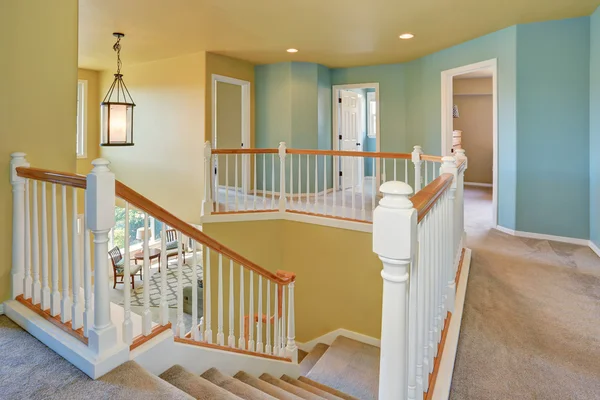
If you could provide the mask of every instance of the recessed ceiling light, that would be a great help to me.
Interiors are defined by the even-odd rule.
[[[287,49],[287,52],[290,53],[297,53],[298,51],[298,50],[294,48],[291,48]]]
[[[410,33],[406,33],[399,35],[399,38],[402,39],[410,39],[414,37],[414,34]]]

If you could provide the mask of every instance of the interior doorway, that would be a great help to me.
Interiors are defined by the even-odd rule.
[[[333,85],[333,121],[332,138],[333,150],[361,152],[380,152],[380,144],[379,83],[366,83],[362,84]],[[371,185],[376,185],[378,190],[379,164],[367,158],[362,163],[362,158],[353,160],[347,157],[338,157],[332,171],[334,175],[334,190],[343,190],[354,188],[357,193],[364,189],[367,193],[371,193]]]
[[[250,148],[250,82],[220,75],[212,74],[212,148]],[[222,159],[220,167],[215,158],[215,164],[213,168],[214,180],[219,186],[223,186],[226,179],[231,183],[235,181],[235,174],[238,173],[238,177],[241,181],[241,189],[244,193],[249,191],[250,173],[250,158],[246,155],[242,155],[238,164],[233,156],[229,161],[226,169]],[[219,167],[221,168],[221,173],[216,173]],[[218,175],[218,183],[216,177]]]
[[[497,63],[496,59],[490,60],[453,69],[442,72],[442,111],[441,150],[443,156],[454,155],[455,151],[460,148],[464,149],[468,158],[468,168],[465,174],[465,186],[477,187],[481,190],[489,192],[492,199],[490,213],[490,217],[495,227],[497,223],[497,159]]]

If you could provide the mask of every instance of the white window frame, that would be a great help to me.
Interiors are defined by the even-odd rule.
[[[378,106],[376,98],[376,92],[367,92],[367,108],[366,112],[368,120],[367,127],[367,138],[377,138],[377,123],[378,119],[377,116],[378,110]],[[375,114],[371,114],[371,103],[375,101]]]
[[[77,126],[76,149],[76,154],[78,159],[82,159],[87,158],[87,102],[88,84],[87,80],[78,80],[77,89]]]

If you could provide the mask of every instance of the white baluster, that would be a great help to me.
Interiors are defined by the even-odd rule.
[[[273,354],[277,357],[280,353],[280,346],[279,329],[278,329],[280,321],[279,302],[279,288],[280,288],[279,284],[275,283],[274,305],[273,331],[274,344],[273,345]]]
[[[12,185],[13,201],[12,236],[12,256],[11,279],[11,298],[14,299],[23,293],[23,289],[25,274],[25,221],[25,187],[26,179],[18,176],[16,169],[19,167],[30,167],[25,158],[25,153],[16,152],[11,154],[10,169],[10,181]]]
[[[275,198],[275,154],[272,153],[271,156],[271,201],[270,208],[273,209],[275,208],[274,204]],[[280,190],[281,192],[281,187]]]
[[[225,212],[229,211],[229,169],[228,154],[225,154]]]
[[[182,247],[185,242],[185,238],[180,231],[177,231],[178,264],[177,289],[177,326],[176,333],[180,338],[184,338],[186,334],[184,321],[183,318],[183,262]],[[192,288],[192,291],[196,290],[198,288]],[[147,277],[145,281],[149,280]],[[149,273],[147,276],[149,277]]]
[[[57,316],[60,312],[60,306],[59,277],[59,262],[57,214],[56,184],[52,184],[51,211],[51,274],[52,286],[51,297],[50,312],[52,316]]]
[[[241,169],[242,179],[242,183],[241,187],[244,195],[244,210],[248,210],[248,203],[247,205],[248,197],[248,191],[246,178],[247,174],[244,170],[245,167],[249,166],[249,155],[243,154],[242,157],[242,165]]]
[[[234,279],[233,260],[230,259],[229,268],[229,318],[228,326],[229,324],[228,346],[233,348],[235,347],[234,324]]]
[[[426,187],[428,185],[430,181],[429,182],[428,171],[428,163],[426,160],[424,164],[425,168],[425,172],[424,170],[425,176],[425,181],[424,183]]]
[[[425,263],[424,232],[425,226],[423,220],[418,227],[418,242],[419,250],[417,253],[417,263],[415,268],[417,275],[415,280],[417,288],[416,301],[416,361],[416,396],[424,392],[423,377],[423,362],[424,352],[423,354],[424,332],[425,297],[424,278],[426,265]]]
[[[249,321],[248,338],[248,351],[255,351],[254,332],[254,274],[251,269],[249,273],[250,274],[249,289],[249,313],[248,317]]]
[[[314,203],[314,207],[313,209],[315,213],[319,213],[318,210],[318,200],[319,196],[318,194],[319,190],[318,179],[318,156],[316,153],[314,157],[315,161],[315,181],[314,186],[315,192]]]
[[[204,158],[205,180],[205,189],[204,198],[202,204],[202,215],[209,215],[213,212],[212,196],[211,192],[214,187],[212,178],[213,176],[213,168],[211,164],[212,153],[211,144],[208,140],[204,144]],[[218,192],[216,191],[216,195],[218,198]]]
[[[429,302],[430,265],[430,249],[428,240],[429,234],[429,214],[427,214],[421,222],[422,230],[422,240],[420,253],[421,281],[420,290],[422,290],[422,296],[419,297],[422,299],[422,343],[422,362],[421,360],[422,367],[421,371],[422,387],[423,392],[428,392],[428,378],[430,370],[429,365]]]
[[[123,266],[124,298],[124,316],[122,332],[123,340],[126,344],[131,345],[133,341],[133,323],[131,319],[131,272],[130,239],[129,235],[130,229],[130,223],[129,219],[130,211],[130,207],[128,201],[125,204],[124,227],[125,225],[124,234],[124,262]],[[145,279],[150,279],[147,275]],[[144,236],[147,234],[147,231]]]
[[[90,243],[91,239],[90,231],[87,227],[87,225],[84,221],[84,267],[83,271],[84,285],[84,307],[83,320],[84,336],[89,338],[89,333],[93,326],[93,306],[91,298],[92,290],[92,280],[91,257]]]
[[[414,148],[413,152],[411,153],[412,161],[414,165],[415,173],[415,193],[419,192],[422,188],[421,167],[422,163],[421,159],[422,151],[421,146],[416,145]]]
[[[323,199],[324,203],[323,214],[327,216],[327,194],[328,190],[327,179],[327,156],[323,154],[323,189],[324,187],[323,194]]]
[[[286,176],[285,166],[286,150],[286,146],[285,142],[280,142],[278,150],[280,166],[279,199],[279,211],[283,213],[286,209],[286,201],[285,197],[286,193],[286,184],[285,180]]]
[[[394,158],[393,161],[393,180],[396,181],[397,181],[397,159]]]
[[[72,249],[71,255],[72,263],[72,284],[73,300],[71,312],[71,319],[72,329],[80,329],[83,323],[82,314],[82,310],[80,296],[80,262],[78,249],[79,245],[78,237],[77,233],[78,229],[77,210],[77,188],[73,186],[72,191],[72,239],[71,243]]]
[[[94,325],[89,332],[89,347],[96,355],[105,354],[114,354],[115,356],[121,352],[127,352],[128,348],[122,341],[118,340],[116,326],[112,323],[110,313],[108,254],[108,233],[115,225],[115,181],[114,174],[108,169],[109,161],[101,159],[97,159],[92,162],[95,168],[87,175],[86,206],[86,224],[94,234]]]
[[[345,206],[345,178],[343,175],[344,171],[345,157],[342,156],[340,157],[341,161],[341,180],[340,178],[341,184],[341,193],[340,191],[341,199],[341,217],[345,217],[346,213]]]
[[[149,285],[150,277],[149,242],[149,218],[148,213],[144,213],[144,225],[143,248],[143,271],[142,273],[144,277],[143,282],[143,301],[142,324],[142,334],[145,336],[150,335],[152,328],[152,324],[150,306],[150,300],[149,293],[150,289]]]
[[[435,341],[434,337],[435,333],[435,329],[434,325],[435,319],[435,285],[435,253],[434,242],[435,238],[434,233],[435,233],[433,212],[433,208],[426,216],[428,229],[427,232],[428,264],[428,279],[427,283],[428,307],[427,315],[428,321],[428,347],[429,373],[433,372],[434,365],[433,362],[435,355]]]
[[[220,183],[219,178],[219,155],[215,153],[214,157],[215,163],[214,162],[215,168],[214,178],[215,180],[215,185],[214,183],[215,191],[216,205],[215,210],[216,212],[220,211],[219,200],[219,187]]]
[[[351,177],[351,191],[352,199],[351,197],[352,214],[352,218],[355,219],[355,213],[356,209],[355,204],[355,174],[356,172],[355,157],[351,157],[351,168],[352,172]]]
[[[263,210],[266,209],[266,196],[267,190],[266,181],[266,154],[262,154],[262,166],[263,166],[262,170],[263,174],[262,179],[262,202]]]
[[[42,291],[41,306],[42,310],[46,310],[50,309],[50,299],[51,295],[49,285],[49,264],[48,234],[47,211],[47,202],[46,198],[47,194],[46,182],[42,182],[42,247]]]
[[[223,282],[222,259],[222,254],[219,253],[218,258],[218,315],[217,338],[217,344],[223,346],[224,344],[223,312]]]
[[[240,332],[238,342],[238,348],[244,350],[246,349],[245,334],[246,336],[245,327],[245,315],[244,292],[244,266],[240,264],[240,298],[239,296],[240,301],[239,314]]]
[[[297,209],[300,210],[302,209],[302,199],[301,182],[302,182],[301,178],[301,174],[302,170],[301,163],[302,157],[300,153],[298,156],[298,192]]]
[[[289,358],[291,358],[293,363],[297,363],[297,356],[298,350],[295,341],[295,316],[294,293],[294,288],[295,282],[293,281],[288,284],[288,309],[287,332],[287,340],[286,353]]]
[[[408,182],[408,159],[405,159],[404,162],[404,175],[405,182],[409,183]]]
[[[208,246],[204,246],[205,262],[204,274],[203,278],[205,303],[203,308],[204,312],[204,321],[205,325],[204,340],[209,343],[209,344],[213,342],[213,335],[211,327],[211,289],[210,266],[210,254],[211,250]]]
[[[294,202],[294,191],[293,170],[293,154],[289,153],[289,166],[290,164],[289,173],[289,182],[290,191],[289,202],[289,206],[288,206],[290,209],[293,208]]]
[[[239,211],[238,192],[238,154],[235,154],[235,164],[234,183],[235,187],[234,191],[235,205],[235,211]]]
[[[310,210],[310,203],[311,205],[309,194],[310,196],[310,156],[308,153],[306,156],[306,174],[307,178],[306,183],[306,203],[305,210],[308,211]]]
[[[167,259],[166,240],[166,225],[163,221],[161,229],[161,251],[159,265],[162,267],[160,273],[160,292],[159,315],[159,320],[161,325],[164,326],[169,323],[169,308],[167,298],[167,271],[168,263]]]
[[[62,284],[61,311],[60,309],[61,317],[61,322],[65,323],[71,320],[71,308],[72,304],[69,292],[69,261],[68,240],[67,207],[67,193],[66,186],[62,184],[62,205],[61,222],[62,220],[61,229],[61,256],[62,272],[61,276]],[[76,203],[72,206],[76,207]]]
[[[409,267],[415,252],[417,213],[408,197],[412,192],[412,188],[408,184],[401,182],[392,182],[381,185],[381,190],[385,195],[374,212],[373,227],[373,251],[378,254],[383,264],[383,270],[381,274],[383,279],[383,295],[381,345],[381,353],[387,355],[380,360],[379,399],[403,400],[407,398],[408,372],[407,353],[408,349],[407,334],[408,324],[407,305],[408,295]]]
[[[386,168],[385,161],[387,161],[383,158],[381,159],[382,169],[382,183],[385,183],[387,181],[386,178]]]
[[[377,200],[376,196],[376,192],[378,184],[377,180],[376,161],[375,157],[373,157],[372,160],[372,171],[373,176],[372,185],[371,191],[372,189],[372,210],[374,210],[376,206]]]
[[[417,375],[417,346],[418,342],[417,337],[417,330],[418,296],[419,265],[418,252],[414,252],[410,264],[409,278],[408,327],[408,399],[412,400],[416,400],[418,392],[416,379]],[[414,237],[415,246],[419,245],[418,237],[419,229],[417,225]]]
[[[24,196],[25,200],[24,213],[24,278],[22,284],[23,286],[22,291],[24,299],[30,299],[32,296],[32,282],[33,282],[31,274],[31,245],[30,222],[30,202],[29,183],[29,179],[26,179],[24,186]]]
[[[32,304],[39,304],[41,300],[40,264],[39,239],[38,206],[38,183],[34,179],[33,184],[33,213],[32,220],[33,218],[32,235],[32,265],[33,271]]]
[[[192,240],[192,317],[191,338],[195,341],[202,341],[201,332],[199,329],[198,320],[198,304],[200,300],[198,298],[198,275],[197,252],[197,244],[196,240]]]
[[[339,176],[335,176],[334,175],[332,184],[333,188],[332,201],[332,216],[336,216],[337,205],[336,202],[336,192],[339,188],[336,182],[339,184]],[[336,173],[336,169],[338,166],[338,162],[337,164],[338,157],[334,156],[332,156],[332,171]]]
[[[361,157],[362,166],[361,171],[362,176],[360,177],[361,181],[361,216],[362,220],[366,219],[365,198],[365,183],[364,185],[365,177],[365,167],[366,159],[365,157]]]
[[[262,276],[258,275],[258,320],[257,327],[256,348],[256,352],[260,353],[264,353],[263,340],[262,330],[263,322],[263,316],[262,303],[263,299],[262,280]]]
[[[257,157],[256,152],[253,156],[254,161],[253,166],[254,166],[253,171],[253,210],[256,210],[257,190],[257,171],[256,171],[258,166],[257,161]]]
[[[285,356],[285,351],[287,339],[286,332],[286,326],[287,322],[286,317],[286,305],[285,286],[282,286],[282,293],[281,291],[282,296],[281,300],[282,306],[281,324],[280,331],[280,356]]]
[[[266,325],[265,323],[266,331],[266,339],[265,354],[272,354],[271,333],[271,320],[270,297],[270,280],[267,279],[266,300]]]

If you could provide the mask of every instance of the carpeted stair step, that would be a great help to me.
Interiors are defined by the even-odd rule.
[[[327,350],[329,346],[323,343],[318,343],[299,364],[300,366],[300,375],[306,375],[318,361]]]
[[[281,376],[281,380],[303,389],[319,396],[325,399],[332,400],[341,400],[341,398],[315,387],[284,374]]]
[[[239,400],[240,398],[232,393],[189,371],[179,365],[175,365],[166,371],[162,373],[159,377],[188,394],[199,400]]]
[[[322,400],[323,398],[313,393],[299,387],[293,385],[280,379],[276,378],[269,374],[265,373],[258,377],[262,380],[287,391],[303,399],[308,400]]]
[[[363,400],[377,400],[378,391],[380,348],[353,340],[343,336],[338,336],[329,348],[305,377]]]
[[[318,382],[312,380],[303,376],[299,376],[298,380],[307,384],[311,385],[324,391],[332,394],[342,399],[349,400],[361,400],[357,398],[349,395],[338,390],[322,384]]]
[[[211,368],[202,374],[201,377],[228,391],[245,400],[275,400],[275,398],[243,382],[228,375],[222,373],[215,368]]]
[[[266,382],[248,374],[243,371],[240,371],[233,377],[245,383],[270,395],[280,400],[301,400],[302,398],[295,395],[281,388]]]

